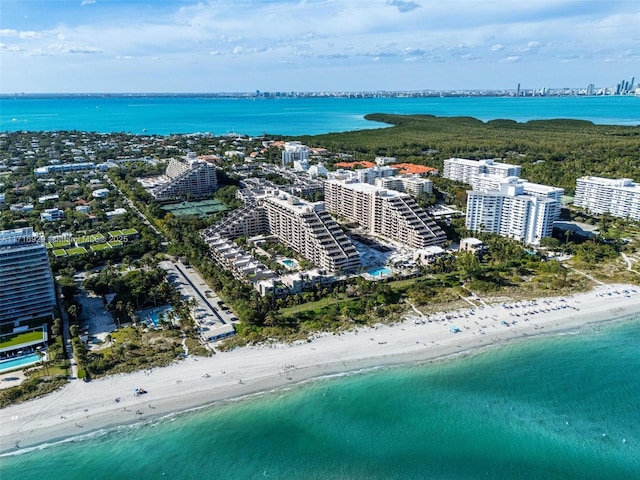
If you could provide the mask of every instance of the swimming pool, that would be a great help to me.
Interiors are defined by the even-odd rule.
[[[161,307],[155,307],[138,311],[137,314],[141,321],[141,322],[149,324],[149,320],[156,328],[159,324],[159,317],[161,313],[165,321],[169,320],[167,317],[169,312],[173,311],[173,306],[163,306]]]
[[[40,358],[36,353],[31,354],[7,360],[0,361],[0,372],[12,370],[32,365],[40,361]]]
[[[374,277],[380,277],[392,275],[393,271],[388,268],[384,267],[377,267],[379,268],[372,269],[367,271],[368,274]]]
[[[282,259],[281,262],[284,266],[290,269],[296,268],[298,266],[298,262],[296,260],[292,259],[284,258],[286,259]]]

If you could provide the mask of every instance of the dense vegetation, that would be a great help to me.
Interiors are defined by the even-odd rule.
[[[497,120],[486,122],[467,117],[438,117],[426,115],[413,115],[407,116],[380,114],[369,114],[366,119],[394,125],[386,128],[300,137],[301,141],[311,146],[324,147],[335,152],[342,152],[353,155],[355,159],[371,159],[375,156],[394,156],[399,160],[430,166],[441,169],[443,159],[458,157],[475,159],[500,158],[507,162],[522,165],[522,177],[534,182],[563,187],[569,194],[574,191],[576,178],[585,175],[640,179],[640,126],[612,126],[596,125],[588,121],[568,120],[549,120],[520,123],[509,120]]]

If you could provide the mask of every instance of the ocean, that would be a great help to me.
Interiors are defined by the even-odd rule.
[[[322,379],[236,402],[221,404],[155,421],[93,434],[0,459],[2,479],[196,479],[335,479],[346,480],[387,479],[640,479],[640,318],[589,325],[580,331],[518,340],[470,354],[419,365],[390,367]]]
[[[274,392],[153,421],[92,434],[0,458],[1,479],[208,479],[463,479],[640,479],[640,318],[591,326],[575,333],[515,341],[474,354],[418,365],[378,369],[314,381]],[[140,97],[14,98],[0,96],[0,131],[39,131],[72,130],[150,134],[191,133],[195,132],[300,135],[380,127],[362,118],[367,113],[416,113],[443,116],[471,116],[482,120],[505,118],[521,121],[556,118],[585,119],[599,124],[640,125],[640,97],[356,99],[290,99],[266,100],[175,97]]]
[[[364,115],[371,113],[410,114],[428,114],[438,116],[469,116],[485,121],[496,119],[510,119],[522,122],[537,119],[571,118],[591,121],[597,124],[640,125],[640,97],[626,96],[586,97],[537,97],[517,98],[495,97],[391,98],[290,98],[270,99],[193,97],[181,96],[82,96],[74,97],[8,96],[0,96],[0,131],[40,131],[73,130],[101,132],[125,132],[134,134],[211,133],[216,135],[238,133],[255,136],[264,134],[295,135],[316,134],[373,128],[378,128],[385,125],[364,120]]]

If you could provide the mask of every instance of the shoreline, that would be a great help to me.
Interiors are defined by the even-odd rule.
[[[0,455],[12,454],[54,443],[169,417],[301,386],[305,383],[377,369],[408,365],[423,365],[460,356],[474,355],[513,341],[576,331],[590,326],[628,319],[640,315],[640,287],[629,285],[609,285],[569,297],[550,297],[514,304],[494,304],[484,308],[467,309],[429,316],[408,316],[403,322],[388,326],[377,325],[338,334],[319,333],[311,341],[238,348],[229,352],[220,352],[209,358],[190,357],[168,367],[100,378],[89,383],[73,380],[63,388],[46,396],[0,410]],[[134,397],[133,390],[142,387],[149,393]],[[461,328],[459,334],[449,331],[452,323]]]

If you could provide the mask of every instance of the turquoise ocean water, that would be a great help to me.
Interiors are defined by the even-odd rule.
[[[640,125],[640,97],[552,97],[518,98],[489,97],[477,98],[374,98],[358,99],[336,98],[226,99],[202,97],[147,97],[107,96],[77,97],[19,97],[1,96],[0,101],[0,131],[30,130],[35,131],[70,130],[159,134],[209,132],[219,135],[232,132],[254,135],[266,133],[288,135],[315,134],[377,127],[381,125],[362,119],[368,113],[427,114],[439,116],[470,116],[485,121],[493,119],[512,119],[520,122],[535,119],[569,118],[588,120],[598,124]]]
[[[437,361],[430,364],[388,368],[315,381],[286,390],[234,403],[218,405],[155,422],[118,429],[0,459],[2,479],[206,479],[546,479],[640,479],[640,318],[586,327],[580,332],[518,341],[467,356]]]
[[[0,479],[221,479],[577,479],[640,479],[640,318],[630,321],[609,323],[569,335],[543,337],[512,343],[473,355],[431,363],[384,369],[316,381],[281,392],[183,414],[149,424],[124,427],[0,458]],[[293,135],[378,127],[362,118],[367,112],[418,113],[445,116],[471,116],[484,120],[508,118],[520,121],[551,118],[577,118],[603,124],[640,125],[640,97],[359,99],[234,100],[152,97],[17,98],[0,97],[0,131],[71,129],[104,132],[117,131],[156,134],[208,132],[219,134],[234,132],[256,135],[264,132]]]

